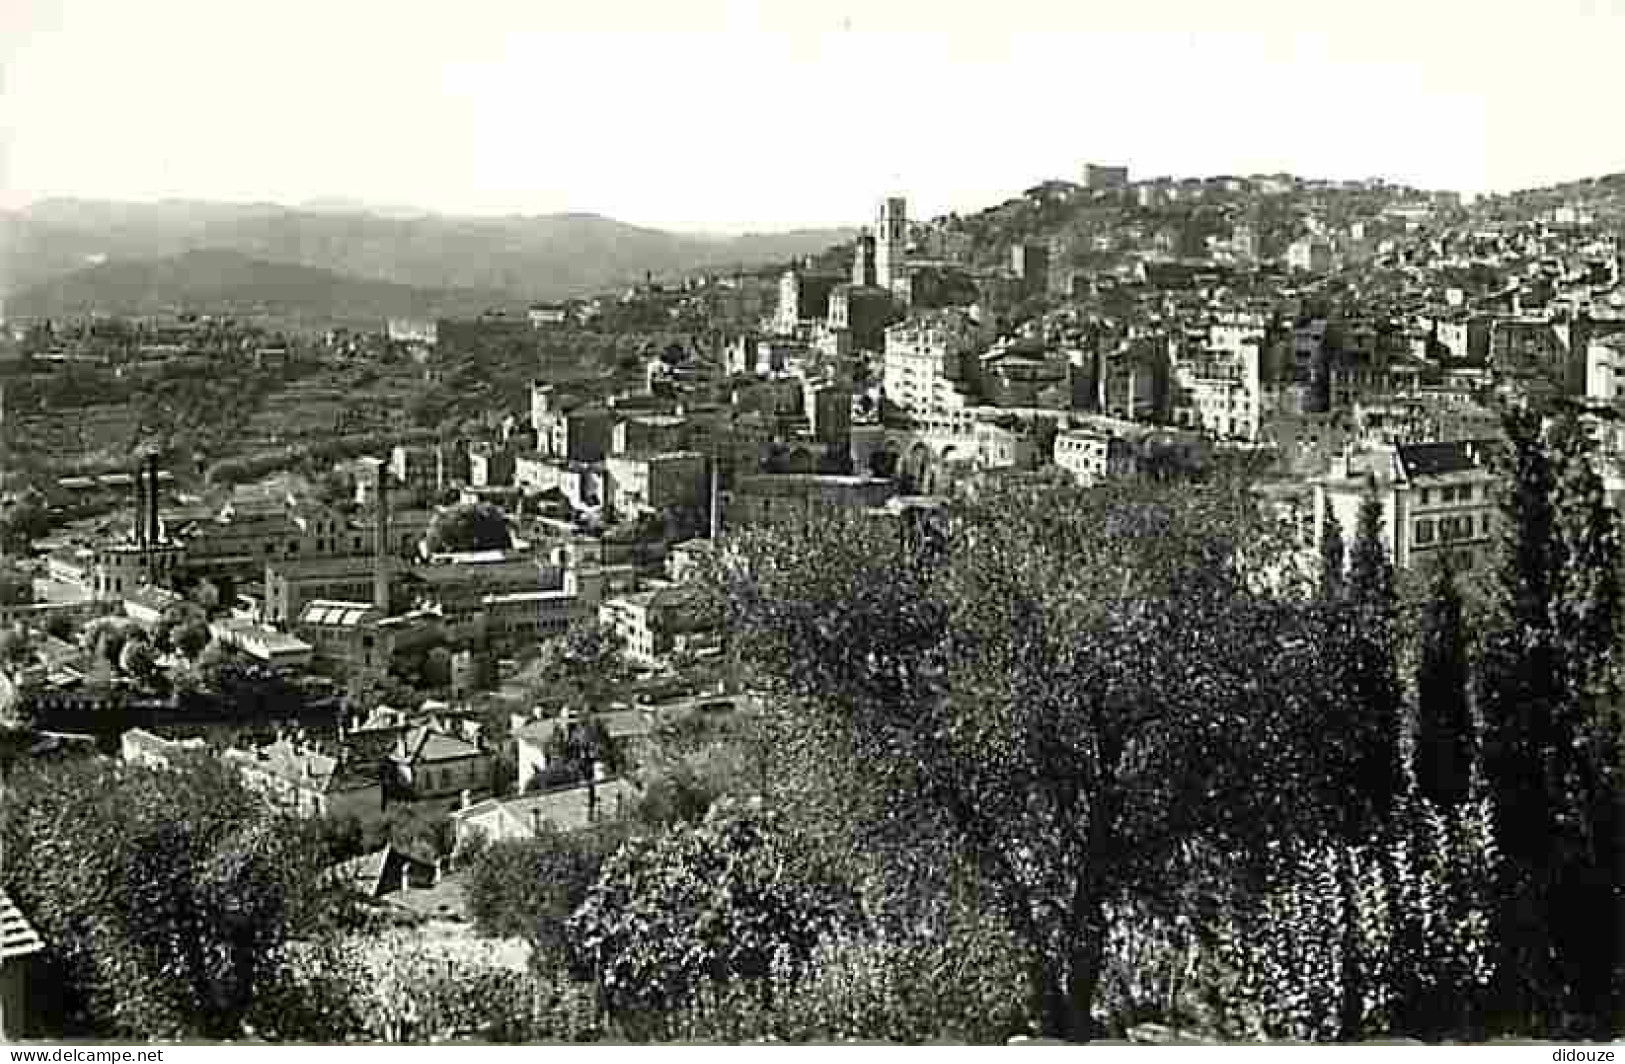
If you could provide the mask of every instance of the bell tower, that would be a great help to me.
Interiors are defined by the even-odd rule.
[[[902,278],[906,255],[907,219],[906,199],[902,197],[889,197],[881,203],[875,237],[875,264],[876,280],[880,286],[889,289]]]

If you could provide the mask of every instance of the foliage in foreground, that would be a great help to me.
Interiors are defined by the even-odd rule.
[[[1021,944],[1030,1010],[1046,1035],[1089,1038],[1099,1029],[1093,1014],[1114,912],[1131,905],[1176,906],[1192,881],[1218,886],[1232,871],[1218,855],[1255,853],[1271,835],[1314,830],[1319,806],[1308,785],[1325,776],[1318,736],[1333,722],[1305,687],[1316,645],[1302,637],[1308,593],[1263,586],[1255,577],[1264,561],[1284,554],[1283,530],[1261,521],[1245,491],[1138,484],[991,497],[958,511],[946,538],[891,533],[871,523],[748,533],[733,541],[718,576],[739,650],[786,706],[787,752],[803,751],[808,772],[843,763],[863,767],[835,789],[868,846],[892,841],[887,858],[968,860],[987,887],[994,911]]]
[[[53,1018],[73,1034],[109,1037],[236,1037],[255,1000],[275,983],[275,953],[295,936],[320,934],[344,909],[320,884],[323,848],[305,824],[268,812],[225,767],[202,760],[181,770],[161,771],[100,762],[24,765],[12,780],[3,814],[4,852],[3,884],[49,944],[45,960],[62,993],[63,1016]]]
[[[662,1013],[683,1006],[704,986],[765,981],[775,968],[801,966],[825,936],[842,924],[843,900],[836,887],[799,874],[802,865],[773,813],[759,805],[722,801],[699,826],[679,825],[658,839],[632,838],[604,863],[599,879],[567,925],[576,947],[590,963],[614,1014]]]

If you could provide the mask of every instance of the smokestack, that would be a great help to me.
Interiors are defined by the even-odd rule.
[[[149,451],[146,458],[148,480],[147,495],[147,526],[146,541],[148,546],[157,547],[159,540],[159,458],[155,451]]]
[[[132,522],[132,535],[138,546],[144,549],[148,546],[147,535],[144,469],[144,462],[138,457],[134,470],[133,482],[134,496],[134,512]]]
[[[715,455],[712,456],[711,466],[709,510],[709,538],[714,541],[718,539],[720,534],[719,472],[718,463]]]
[[[375,460],[375,495],[376,517],[374,572],[374,607],[387,614],[390,606],[388,557],[389,535],[388,468],[382,460]]]

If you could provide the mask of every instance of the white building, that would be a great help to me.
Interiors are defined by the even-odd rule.
[[[1622,386],[1625,386],[1625,335],[1618,335],[1591,342],[1588,346],[1586,354],[1586,398],[1602,402],[1613,402],[1620,398]]]
[[[966,434],[975,431],[969,409],[976,404],[975,356],[981,342],[981,328],[964,314],[946,311],[898,322],[886,330],[882,382],[887,401],[917,419],[963,421]]]
[[[1331,245],[1322,238],[1310,236],[1295,241],[1288,247],[1287,262],[1289,269],[1302,272],[1325,273],[1331,269]]]
[[[1334,460],[1331,474],[1314,481],[1314,548],[1319,552],[1327,511],[1334,513],[1345,540],[1345,558],[1349,555],[1357,529],[1359,509],[1364,498],[1374,491],[1382,509],[1382,540],[1397,568],[1405,569],[1430,556],[1445,552],[1472,557],[1480,556],[1490,548],[1496,520],[1494,489],[1498,478],[1489,465],[1489,444],[1478,440],[1380,448],[1362,455],[1346,454]]]

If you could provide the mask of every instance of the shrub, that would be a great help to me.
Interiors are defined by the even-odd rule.
[[[1413,796],[1402,801],[1394,825],[1383,837],[1362,846],[1324,844],[1292,855],[1262,898],[1245,912],[1233,912],[1219,930],[1213,962],[1205,971],[1211,1016],[1223,1035],[1234,1038],[1349,1039],[1390,1033],[1432,1039],[1471,1036],[1492,974],[1489,921],[1495,852],[1487,806],[1477,802],[1449,812]]]

